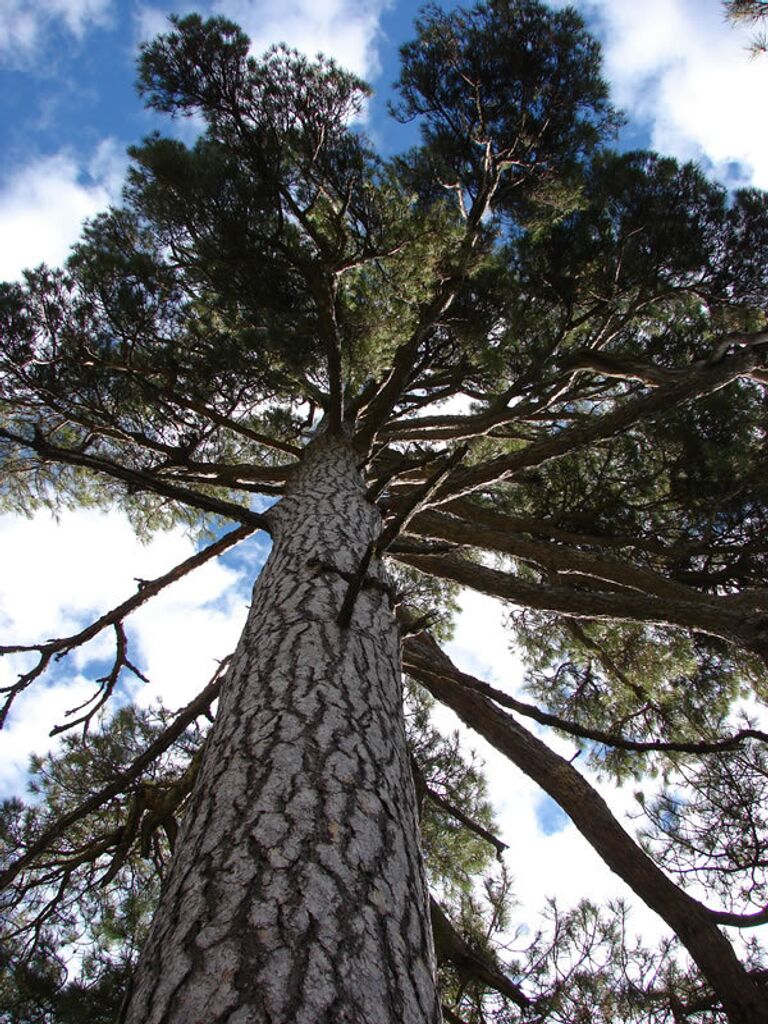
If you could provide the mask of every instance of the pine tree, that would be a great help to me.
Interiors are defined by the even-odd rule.
[[[732,780],[728,759],[745,758],[756,795],[765,734],[750,721],[732,724],[733,705],[748,690],[762,700],[768,653],[764,473],[768,200],[752,189],[729,196],[694,167],[644,152],[614,153],[608,145],[619,122],[600,75],[600,51],[574,10],[551,11],[535,0],[504,0],[448,13],[428,7],[402,57],[397,118],[420,123],[422,145],[383,161],[354,124],[368,89],[333,63],[277,47],[257,61],[234,23],[189,15],[141,51],[139,85],[156,111],[205,120],[194,146],[155,134],[136,147],[122,204],[91,221],[63,270],[40,267],[0,291],[0,446],[4,499],[11,508],[100,502],[121,506],[144,533],[178,521],[210,534],[207,547],[75,636],[0,650],[38,655],[6,693],[5,709],[56,660],[103,629],[115,629],[115,664],[76,723],[90,725],[131,663],[123,620],[166,585],[260,529],[273,538],[238,648],[202,693],[171,721],[123,713],[42,767],[43,803],[4,808],[4,885],[13,932],[42,956],[51,928],[88,909],[143,946],[121,1019],[132,1024],[164,1021],[413,1022],[492,1019],[494,998],[500,1020],[591,1019],[766,1020],[768,995],[758,949],[740,958],[719,926],[751,927],[764,921],[761,885],[727,886],[762,870],[765,841],[745,796],[727,803],[742,845],[713,840],[700,870],[718,878],[726,909],[707,907],[678,883]],[[546,939],[537,936],[525,961],[501,965],[482,939],[471,897],[462,901],[464,934],[426,891],[418,822],[424,805],[462,822],[488,848],[494,841],[481,792],[463,768],[453,793],[432,778],[437,760],[423,729],[407,741],[401,674],[406,671],[423,716],[424,690],[451,708],[555,799],[611,868],[672,928],[692,964],[649,971],[650,955],[637,950],[630,978],[619,938],[620,907],[604,918],[587,904],[558,924],[559,949],[577,960],[582,939],[611,952],[598,997],[578,972],[571,992],[546,974]],[[440,613],[460,584],[509,602],[513,632],[528,656],[533,706],[460,672],[440,648]],[[630,837],[583,775],[520,722],[526,716],[576,738],[591,761],[618,778],[660,770],[673,789],[681,771],[697,779],[697,800],[673,814],[653,804],[646,849]],[[45,989],[52,959],[28,963],[32,988]],[[147,897],[159,899],[149,935],[142,935]],[[110,882],[122,884],[119,913],[106,907]],[[205,739],[196,723],[218,703]],[[443,965],[437,990],[433,936]],[[280,499],[265,512],[256,495]],[[504,892],[488,893],[500,914]]]

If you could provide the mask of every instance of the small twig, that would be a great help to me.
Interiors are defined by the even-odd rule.
[[[95,704],[87,713],[75,720],[54,727],[48,735],[52,737],[78,725],[84,724],[83,734],[84,738],[94,716],[106,703],[114,691],[123,668],[127,669],[147,684],[149,679],[127,658],[127,639],[122,621],[118,621],[113,625],[116,635],[116,645],[115,658],[110,672],[96,681],[101,685],[93,696],[78,706],[65,712],[66,718],[91,705]]]

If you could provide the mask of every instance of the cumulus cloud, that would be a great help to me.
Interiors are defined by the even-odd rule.
[[[53,28],[63,28],[79,40],[89,28],[105,25],[108,21],[112,8],[112,0],[4,0],[0,10],[0,60],[16,66],[30,58],[44,39],[48,31]]]
[[[60,264],[79,235],[83,221],[103,209],[118,196],[125,169],[125,158],[115,141],[108,138],[102,142],[84,164],[65,151],[49,156],[36,158],[25,165],[16,166],[0,185],[0,281],[18,277],[23,269],[44,262],[54,265]]]
[[[578,0],[577,5],[585,16],[596,16],[604,43],[607,75],[612,84],[615,100],[632,118],[648,127],[653,148],[681,159],[695,159],[727,185],[751,183],[762,188],[768,187],[768,137],[763,130],[765,97],[768,90],[768,59],[751,59],[746,51],[750,31],[735,29],[725,22],[720,0],[645,0],[644,4],[616,3],[612,0]]]

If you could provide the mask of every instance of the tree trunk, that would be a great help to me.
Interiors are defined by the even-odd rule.
[[[374,558],[355,602],[350,628],[340,628],[336,619],[353,575],[381,524],[376,510],[367,502],[352,447],[338,438],[321,437],[310,446],[282,501],[268,514],[274,527],[274,549],[255,586],[250,614],[229,672],[152,930],[141,958],[125,1017],[127,1024],[258,1024],[437,1024],[440,1016],[413,788],[402,717],[399,642],[380,563]]]

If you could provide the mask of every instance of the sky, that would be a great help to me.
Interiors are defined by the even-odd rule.
[[[187,13],[188,8],[123,0],[2,0],[0,7],[0,280],[16,278],[24,267],[62,262],[85,220],[118,199],[127,164],[126,147],[164,123],[143,108],[132,87],[138,42],[163,29],[168,12]],[[604,44],[605,68],[616,102],[629,117],[621,145],[653,148],[681,159],[691,159],[729,188],[750,185],[768,188],[768,133],[765,129],[768,59],[749,59],[748,33],[725,24],[718,0],[584,0],[575,4]],[[0,515],[0,643],[27,642],[71,633],[135,591],[136,581],[160,575],[192,552],[192,542],[178,529],[142,545],[120,515],[90,511],[62,514],[58,522],[43,512],[31,519]],[[267,547],[256,539],[241,554],[207,566],[168,590],[130,620],[132,653],[151,683],[130,682],[126,692],[145,705],[160,697],[169,708],[180,708],[207,682],[220,659],[232,650],[244,620],[250,585]],[[376,91],[365,113],[365,129],[385,154],[403,145],[399,127],[386,118],[386,99],[397,70],[397,46],[409,37],[418,5],[394,0],[214,0],[193,9],[228,16],[246,28],[257,52],[280,40],[314,55],[319,49],[369,80]],[[555,893],[566,907],[586,895],[602,899],[627,894],[556,807],[499,755],[476,740],[469,741],[486,759],[502,837],[510,846],[506,861],[517,881],[521,921]],[[108,634],[58,668],[53,683],[35,688],[21,701],[0,739],[0,796],[22,789],[29,752],[49,749],[48,730],[92,692],[92,680],[110,651]],[[461,667],[511,691],[520,686],[521,670],[504,631],[501,609],[489,599],[467,593],[449,652]],[[602,790],[613,808],[623,814],[634,806],[631,787],[623,791]],[[633,919],[645,932],[656,930],[655,916],[638,908]],[[7,660],[0,660],[0,682],[14,678]],[[575,748],[559,739],[551,744],[570,758]],[[456,723],[446,711],[439,721],[451,729]]]

